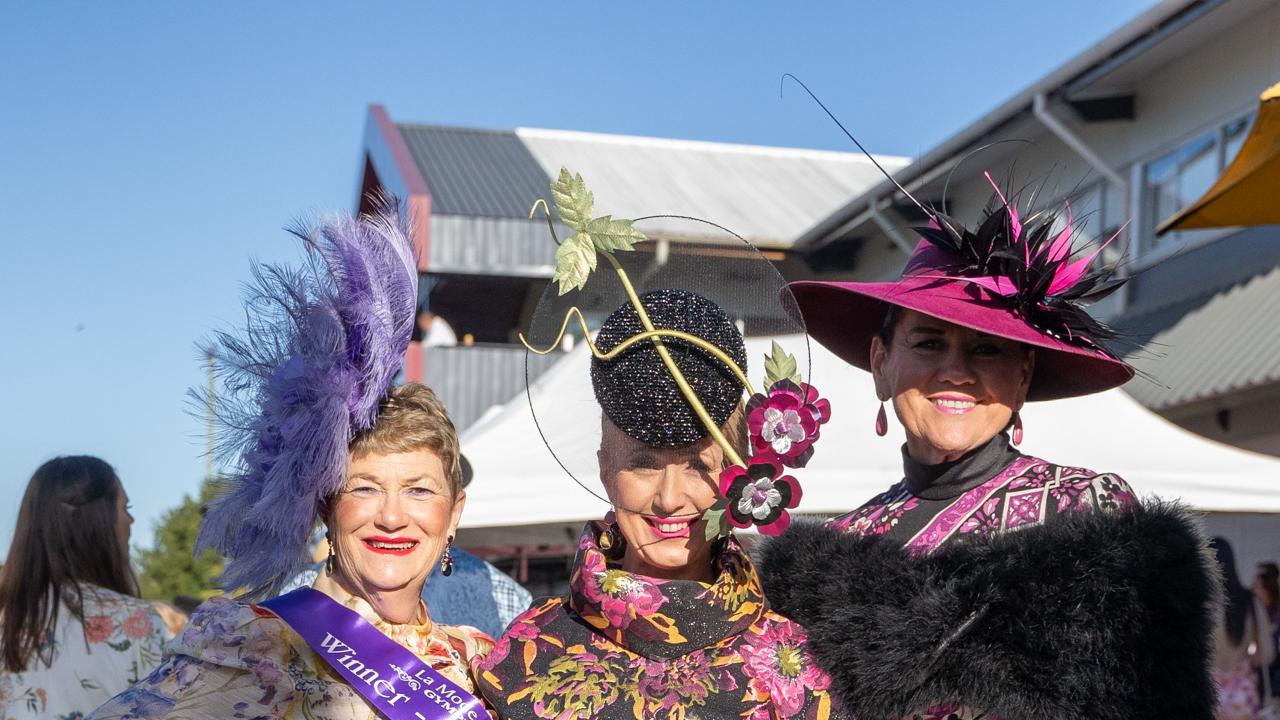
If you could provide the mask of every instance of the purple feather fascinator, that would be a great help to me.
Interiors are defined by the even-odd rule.
[[[392,386],[411,336],[417,301],[417,272],[407,216],[394,201],[383,201],[372,215],[325,217],[313,225],[289,230],[303,240],[307,255],[300,268],[256,264],[245,294],[246,323],[239,333],[216,332],[203,349],[214,361],[219,387],[215,397],[194,392],[201,409],[212,407],[218,430],[216,455],[230,470],[203,520],[195,551],[213,547],[228,560],[220,582],[225,589],[244,589],[249,597],[270,597],[307,562],[306,548],[324,504],[345,484],[349,442],[373,425],[381,402]]]

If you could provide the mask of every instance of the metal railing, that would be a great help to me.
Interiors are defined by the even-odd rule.
[[[435,391],[445,405],[459,434],[481,417],[489,408],[506,403],[525,391],[526,350],[520,345],[476,344],[471,346],[434,346],[424,348],[423,369],[423,382]],[[529,380],[534,380],[565,355],[559,352],[544,356],[530,354],[528,361]]]

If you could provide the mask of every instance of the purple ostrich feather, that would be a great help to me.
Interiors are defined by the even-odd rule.
[[[307,259],[299,269],[257,264],[245,293],[246,323],[239,333],[216,332],[203,349],[213,357],[220,388],[213,399],[198,391],[193,393],[201,410],[212,406],[219,430],[214,454],[232,470],[220,483],[220,494],[211,502],[201,526],[195,551],[213,547],[228,560],[220,582],[225,589],[243,589],[249,598],[273,596],[307,561],[306,548],[325,502],[344,485],[350,439],[374,424],[380,402],[390,389],[411,336],[417,301],[417,273],[407,217],[394,201],[384,200],[372,215],[328,217],[310,227],[290,230],[305,242]]]

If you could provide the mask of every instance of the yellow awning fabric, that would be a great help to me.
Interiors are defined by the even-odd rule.
[[[1187,229],[1280,224],[1280,82],[1263,92],[1254,124],[1233,161],[1213,186],[1200,198],[1161,224],[1157,229],[1157,235],[1176,229]]]

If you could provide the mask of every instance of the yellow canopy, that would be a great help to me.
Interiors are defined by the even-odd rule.
[[[1280,224],[1280,82],[1264,91],[1253,126],[1233,161],[1216,182],[1203,196],[1161,224],[1157,229],[1157,235],[1176,229],[1183,229]]]

